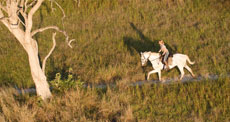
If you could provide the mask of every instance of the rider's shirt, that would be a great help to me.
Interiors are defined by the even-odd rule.
[[[162,53],[164,54],[168,52],[168,50],[164,44],[160,45],[161,47],[160,51],[164,52]]]

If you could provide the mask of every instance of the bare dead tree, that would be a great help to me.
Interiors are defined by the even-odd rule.
[[[42,3],[46,0],[4,0],[0,2],[0,20],[15,37],[20,43],[28,54],[29,63],[31,71],[31,74],[36,87],[36,91],[38,96],[40,96],[44,100],[51,97],[52,95],[49,88],[49,85],[46,78],[45,73],[45,65],[47,60],[52,53],[55,48],[56,44],[56,40],[55,39],[56,33],[54,33],[52,37],[53,41],[53,46],[45,58],[44,57],[42,68],[39,63],[38,50],[38,46],[37,41],[33,38],[37,33],[45,31],[51,29],[55,30],[61,33],[66,37],[65,41],[66,41],[70,48],[72,48],[71,43],[71,42],[75,40],[69,40],[69,37],[66,32],[60,29],[59,27],[55,26],[49,26],[32,30],[33,24],[33,16],[37,10],[41,7]],[[62,8],[55,0],[50,0],[50,1],[55,3],[56,4],[58,8],[60,8],[63,13],[63,15],[62,22],[65,15],[64,11]],[[23,17],[19,17],[20,14]]]

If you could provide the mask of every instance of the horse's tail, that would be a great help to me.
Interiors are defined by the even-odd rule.
[[[192,62],[188,56],[186,56],[186,61],[187,59],[188,63],[192,65],[195,64],[195,61]]]

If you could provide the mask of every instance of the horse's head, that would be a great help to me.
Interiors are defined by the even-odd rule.
[[[146,52],[142,53],[143,52],[140,53],[141,57],[141,65],[144,66],[146,65],[149,57],[149,53]]]

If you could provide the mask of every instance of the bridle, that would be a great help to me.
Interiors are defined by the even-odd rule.
[[[148,60],[150,56],[150,54],[146,59],[144,55],[143,58],[144,56],[144,60]]]
[[[150,55],[146,58],[145,57],[144,55],[143,58],[144,56],[144,60],[148,60],[149,59]],[[158,58],[152,59],[154,60],[149,60],[150,62],[153,61],[154,61],[160,58],[159,56]]]

